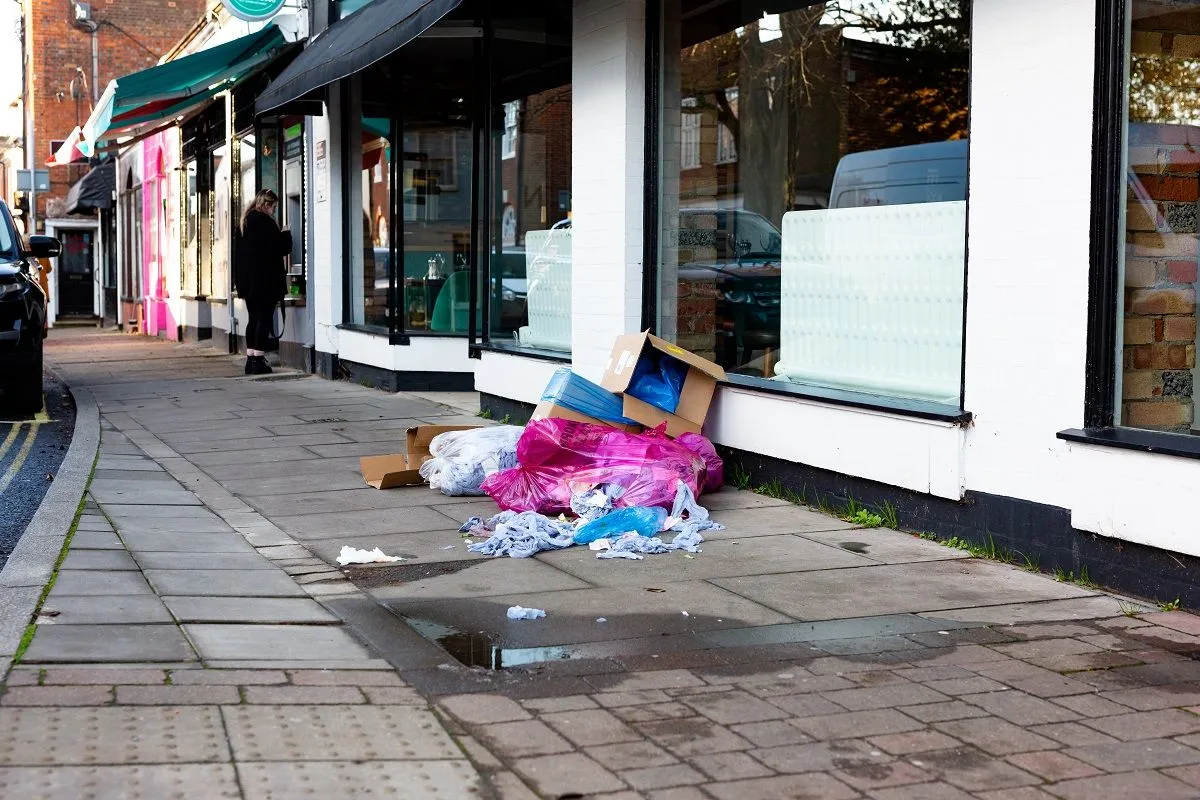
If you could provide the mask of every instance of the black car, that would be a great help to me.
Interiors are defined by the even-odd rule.
[[[33,273],[39,267],[34,259],[57,257],[61,249],[59,241],[53,237],[31,236],[26,240],[18,234],[7,205],[0,201],[0,392],[4,393],[0,400],[6,407],[19,412],[37,412],[42,406],[42,365],[43,343],[47,330],[47,299]]]

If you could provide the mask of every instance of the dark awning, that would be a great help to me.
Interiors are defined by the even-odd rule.
[[[98,209],[108,209],[113,207],[112,195],[115,189],[115,161],[110,159],[92,169],[69,188],[66,200],[66,214],[89,214]]]
[[[313,39],[288,67],[266,88],[256,101],[256,113],[265,114],[308,97],[331,83],[352,75],[392,54],[429,29],[458,6],[462,0],[374,0],[354,14],[335,23]]]

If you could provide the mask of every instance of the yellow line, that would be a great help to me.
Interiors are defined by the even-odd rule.
[[[32,426],[26,435],[25,440],[12,463],[0,479],[0,495],[6,490],[18,473],[32,448],[37,432]]]
[[[0,443],[0,461],[3,460],[19,432],[21,425],[17,423],[13,423],[8,434],[2,443]]]

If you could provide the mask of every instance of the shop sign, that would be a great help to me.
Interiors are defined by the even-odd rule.
[[[282,9],[285,0],[222,0],[224,6],[232,15],[240,19],[250,21],[262,21],[267,20],[276,15]]]

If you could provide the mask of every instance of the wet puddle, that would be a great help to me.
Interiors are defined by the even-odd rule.
[[[839,546],[843,549],[858,554],[867,554],[869,545],[867,543],[848,541],[839,543]]]
[[[425,639],[435,642],[461,663],[467,666],[495,670],[550,661],[570,659],[577,656],[576,648],[568,646],[554,646],[523,648],[506,648],[498,635],[484,631],[474,632],[465,632],[437,622],[420,618],[404,617],[405,621]]]

